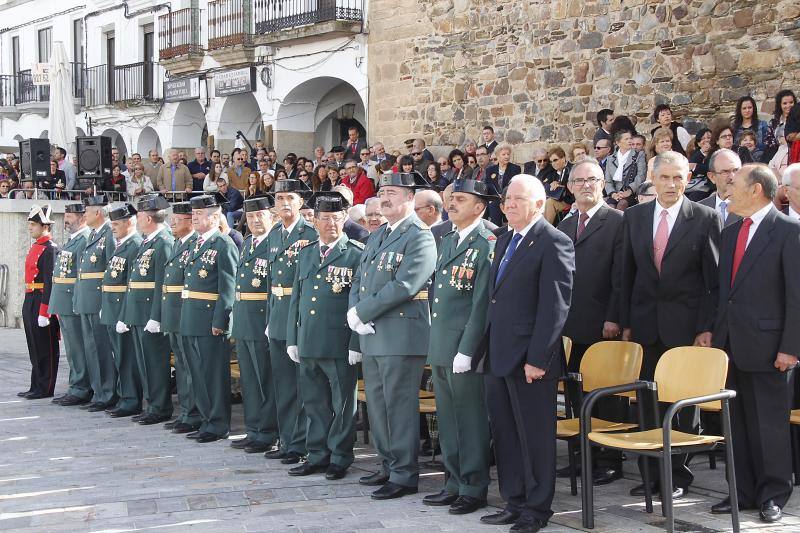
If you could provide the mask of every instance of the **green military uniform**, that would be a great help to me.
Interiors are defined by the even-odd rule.
[[[485,329],[491,262],[496,238],[491,231],[485,228],[479,218],[477,226],[460,242],[458,233],[455,229],[443,237],[434,277],[435,297],[432,303],[432,318],[428,362],[431,366],[437,409],[437,416],[443,461],[448,474],[445,490],[451,494],[471,497],[485,500],[489,481],[489,425],[482,375],[469,371],[462,373],[453,373],[453,360],[457,354],[474,357]]]
[[[194,395],[201,418],[200,432],[221,437],[227,435],[230,429],[231,406],[230,401],[230,347],[227,335],[235,292],[235,275],[238,256],[237,248],[231,239],[214,229],[205,235],[199,235],[189,255],[185,273],[180,327],[187,353]],[[192,198],[191,203],[193,210],[218,206],[214,197],[205,195]],[[212,335],[212,327],[224,332],[219,335]]]
[[[161,331],[168,335],[171,348],[175,358],[175,365],[176,383],[179,411],[177,422],[198,428],[201,421],[194,397],[187,356],[188,352],[185,348],[183,338],[180,333],[181,310],[183,301],[181,294],[184,283],[184,270],[190,254],[193,250],[198,235],[194,232],[182,239],[174,241],[173,246],[168,255],[164,271],[161,300]],[[191,214],[191,208],[187,202],[173,205],[173,213],[180,212],[184,214]]]
[[[436,262],[435,241],[428,227],[413,212],[389,232],[389,225],[385,224],[369,236],[348,300],[361,322],[374,325],[375,334],[360,335],[360,344],[364,357],[362,364],[370,425],[376,447],[382,460],[382,470],[393,484],[416,488],[418,481],[419,421],[418,393],[428,348],[430,324],[430,312],[426,290]],[[415,183],[411,174],[383,174],[380,184],[413,188]]]
[[[171,250],[174,243],[174,238],[168,229],[162,226],[152,234],[145,237],[131,266],[123,322],[131,327],[139,371],[142,381],[144,398],[147,402],[146,412],[155,420],[171,417],[173,410],[171,395],[170,364],[170,338],[160,330],[162,311],[161,300],[167,256]],[[139,211],[167,209],[170,204],[161,197],[143,199],[139,204]],[[148,323],[159,325],[156,332],[144,330]]]
[[[50,313],[58,315],[70,370],[67,395],[82,400],[89,400],[92,396],[92,388],[87,363],[80,316],[74,311],[74,300],[79,261],[86,246],[91,229],[85,227],[73,235],[59,253],[55,262],[49,308]],[[68,204],[65,208],[66,212],[84,212],[82,204]]]
[[[108,262],[114,249],[114,238],[107,221],[101,227],[91,231],[88,237],[86,247],[80,257],[78,268],[78,278],[75,286],[74,309],[81,319],[81,329],[85,350],[88,371],[93,392],[93,403],[101,407],[115,405],[117,400],[116,392],[117,374],[108,330],[100,321],[102,279]],[[107,202],[105,196],[94,196],[83,200],[87,206],[106,206]]]
[[[308,463],[315,465],[334,464],[346,469],[352,464],[354,457],[357,370],[354,361],[351,365],[348,360],[349,351],[360,352],[358,335],[347,327],[348,297],[364,246],[342,234],[341,238],[323,253],[320,240],[306,247],[299,254],[297,272],[292,291],[288,322],[287,345],[297,347],[300,359],[299,380],[303,405],[308,419],[307,439]]]
[[[138,412],[142,405],[142,382],[137,363],[133,337],[133,333],[129,330],[122,333],[117,332],[117,323],[124,319],[128,277],[142,240],[138,233],[132,232],[124,241],[112,248],[102,284],[102,310],[100,322],[106,326],[111,341],[118,378],[117,383],[117,391],[118,401],[115,409],[124,412]],[[112,220],[127,218],[136,212],[128,203],[111,211],[110,216]]]
[[[246,439],[251,443],[262,445],[272,445],[278,438],[278,422],[269,352],[268,340],[264,333],[269,295],[268,275],[269,267],[269,247],[268,236],[264,233],[256,244],[252,234],[244,242],[236,276],[236,294],[233,306],[231,336],[235,339],[240,372]],[[269,209],[273,203],[269,197],[247,200],[244,206],[245,212]]]
[[[276,223],[267,237],[270,266],[269,279],[271,294],[266,318],[269,330],[269,350],[274,386],[280,437],[280,448],[282,452],[305,455],[306,426],[307,422],[298,390],[298,376],[299,366],[290,359],[286,351],[287,321],[291,296],[296,270],[296,264],[300,250],[318,238],[316,230],[300,216],[291,231],[284,237],[283,222]]]

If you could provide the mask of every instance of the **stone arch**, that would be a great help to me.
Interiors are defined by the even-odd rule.
[[[45,139],[49,138],[49,132],[46,128],[45,130],[43,130],[39,136],[40,139]]]
[[[221,108],[217,125],[215,145],[220,151],[231,151],[234,147],[237,131],[241,131],[250,143],[254,144],[263,133],[263,118],[259,104],[253,93],[247,93],[226,97]]]
[[[80,127],[76,127],[77,136],[86,136],[86,134],[84,130]]]
[[[100,135],[110,137],[112,146],[117,148],[121,156],[124,156],[128,154],[127,146],[123,137],[118,131],[112,128],[108,128],[103,131]]]
[[[142,129],[138,138],[136,150],[141,154],[143,158],[146,158],[150,150],[155,149],[160,154],[162,151],[161,141],[156,131],[149,126]]]
[[[203,108],[197,100],[188,100],[178,103],[174,114],[172,132],[172,137],[170,140],[170,147],[192,149],[204,146],[203,132],[207,127],[206,116]]]

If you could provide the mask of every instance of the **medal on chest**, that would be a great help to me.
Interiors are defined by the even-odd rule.
[[[110,261],[108,267],[110,271],[110,276],[115,279],[119,277],[121,273],[125,270],[126,264],[126,258],[119,256],[113,256]]]
[[[61,277],[65,277],[69,273],[71,272],[73,265],[73,253],[66,250],[60,252],[58,260],[58,269]]]
[[[333,293],[339,294],[346,288],[352,285],[353,270],[345,267],[337,267],[332,265],[328,267],[326,281],[331,285],[331,289]]]
[[[154,255],[155,249],[147,249],[138,260],[139,275],[143,277],[147,276],[148,271],[151,265],[152,256]]]
[[[183,251],[179,257],[178,261],[181,267],[185,267],[187,264],[190,253],[191,252],[187,249]]]
[[[263,283],[262,278],[266,277],[268,273],[269,262],[263,258],[257,258],[254,262],[252,272],[254,276],[251,282],[251,286],[255,288],[259,288]]]

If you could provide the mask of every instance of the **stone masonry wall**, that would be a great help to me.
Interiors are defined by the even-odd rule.
[[[731,116],[736,98],[751,93],[759,103],[762,119],[772,110],[771,97],[782,87],[800,90],[800,17],[800,5],[794,0],[667,0],[658,3],[639,0],[371,0],[368,48],[370,90],[369,141],[383,140],[389,148],[402,148],[402,140],[422,135],[430,145],[460,145],[467,137],[478,141],[483,124],[493,124],[500,139],[516,144],[514,160],[525,160],[534,145],[579,141],[593,137],[595,112],[608,106],[618,114],[635,115],[649,134],[649,115],[657,103],[668,102],[682,119],[706,122],[718,115]]]

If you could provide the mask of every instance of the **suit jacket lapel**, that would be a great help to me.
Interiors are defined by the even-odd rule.
[[[483,225],[479,225],[470,232],[463,241],[459,243],[453,252],[449,257],[443,257],[442,259],[441,266],[443,267],[456,260],[464,254],[464,253],[475,239],[482,226]]]
[[[200,248],[192,253],[192,259],[195,259],[201,255],[206,249],[210,247],[210,245],[216,238],[219,234],[219,231],[216,231],[211,237],[206,240]]]
[[[390,234],[379,247],[377,251],[382,251],[395,241],[399,239],[402,234],[407,230],[411,223],[412,217],[416,216],[412,214],[405,220],[394,230]],[[388,230],[388,223],[386,227]]]
[[[744,255],[740,264],[731,290],[731,294],[735,291],[740,284],[742,279],[745,278],[754,265],[756,260],[768,245],[771,239],[771,234],[774,229],[774,221],[777,214],[777,209],[773,208],[767,214],[758,227],[745,251]],[[737,227],[736,236],[742,222],[737,222]],[[731,257],[731,272],[733,261]],[[730,280],[730,273],[727,278]],[[735,254],[735,244],[733,247]]]
[[[541,225],[549,223],[541,217],[533,226],[519,243],[513,255],[504,272],[504,276],[494,287],[495,291],[509,276],[510,272],[516,265],[520,263],[525,255],[535,242],[543,226]],[[502,254],[505,255],[505,247]],[[496,272],[493,273],[496,278]]]
[[[663,257],[665,258],[670,252],[684,236],[690,227],[689,220],[693,218],[693,211],[692,202],[685,197],[682,202],[680,210],[672,230],[670,233],[665,251]]]
[[[646,216],[643,224],[644,234],[644,243],[646,244],[653,267],[655,270],[654,257],[654,246],[653,248],[654,241],[653,228],[655,210],[657,205],[657,201],[651,201],[653,208],[643,210],[643,214]]]
[[[590,218],[582,234],[575,242],[576,246],[586,240],[590,235],[598,230],[604,224],[607,217],[609,208],[603,206],[596,212],[594,216]],[[577,224],[575,224],[575,233],[577,233]],[[580,216],[573,215],[572,219]]]

